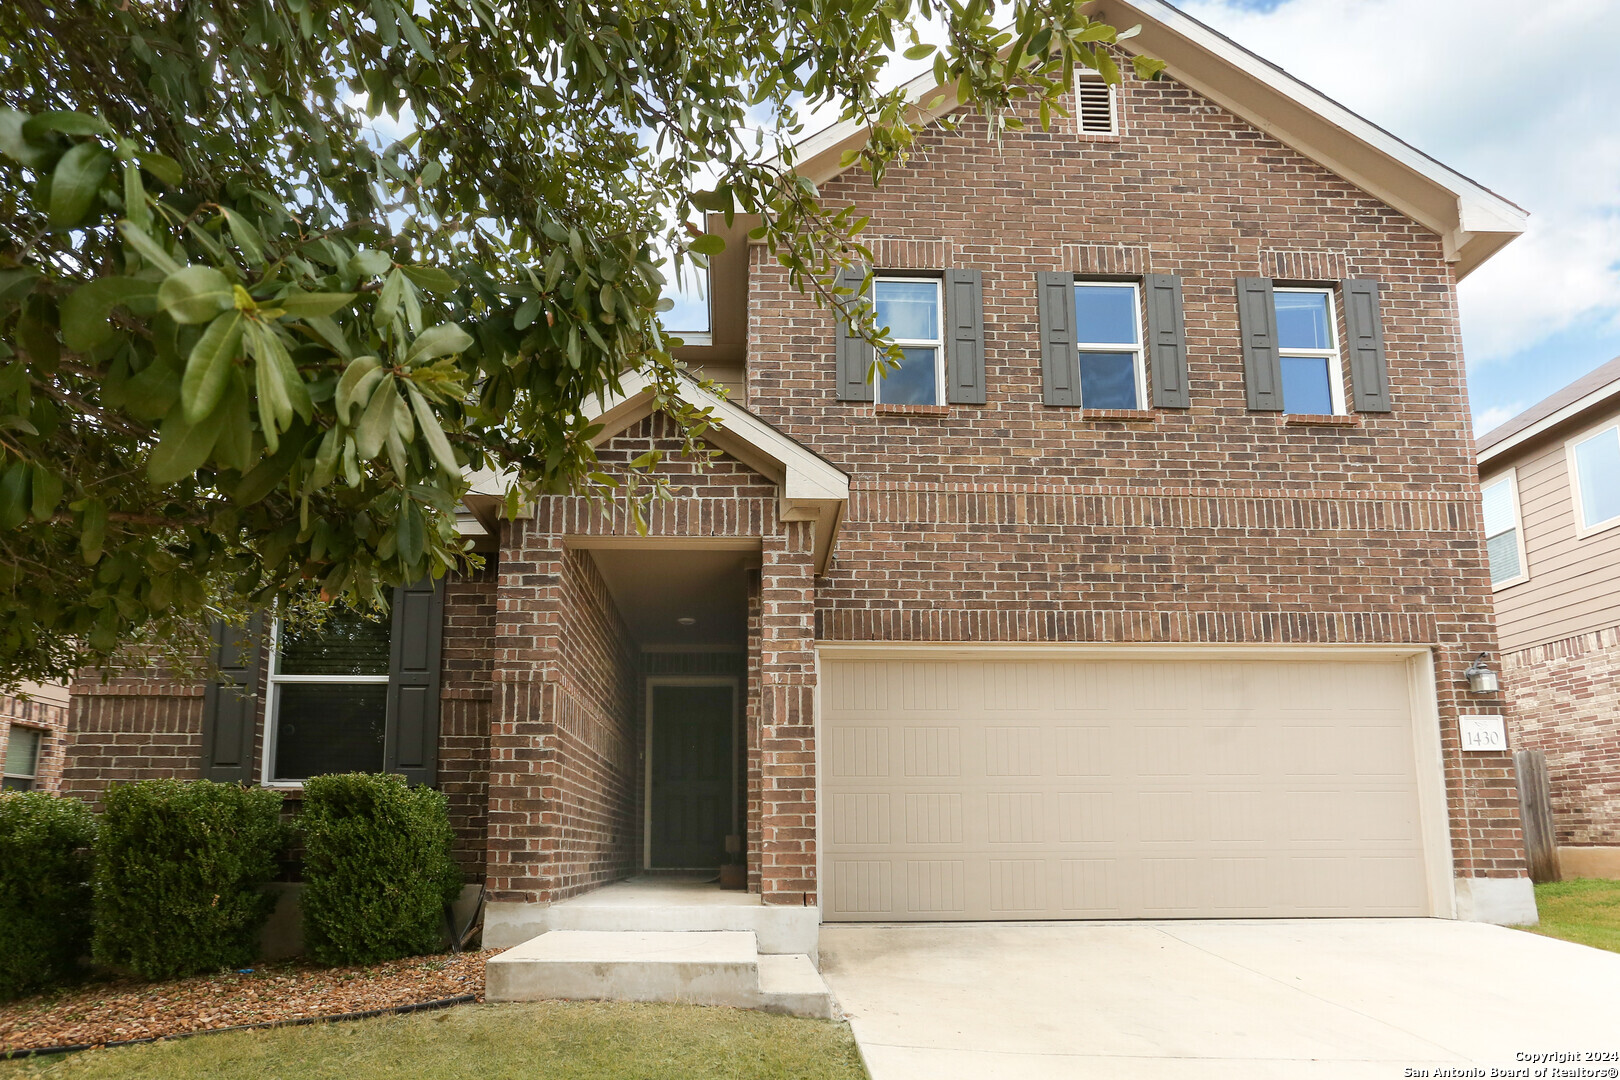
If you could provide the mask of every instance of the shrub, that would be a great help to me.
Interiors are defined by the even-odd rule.
[[[298,820],[306,849],[302,903],[305,948],[322,964],[362,964],[439,951],[443,946],[443,905],[454,899],[462,885],[462,875],[450,857],[452,835],[445,795],[427,787],[409,787],[400,776],[352,773],[320,776],[305,782],[303,808]]]
[[[276,791],[202,781],[154,780],[109,787],[96,849],[94,958],[100,963],[131,970],[151,980],[248,965],[256,954],[260,932],[274,905],[274,899],[260,889],[276,874],[277,858],[290,836],[280,819],[283,797]]]
[[[0,1000],[47,987],[73,975],[90,945],[91,872],[95,822],[89,807],[76,800],[33,792],[0,794]]]

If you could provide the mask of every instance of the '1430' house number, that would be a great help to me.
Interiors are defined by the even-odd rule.
[[[1503,716],[1497,714],[1465,715],[1459,717],[1459,727],[1463,752],[1505,752],[1507,748]]]

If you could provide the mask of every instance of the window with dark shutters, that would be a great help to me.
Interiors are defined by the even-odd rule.
[[[439,735],[439,682],[444,599],[443,579],[395,589],[394,598],[387,728],[385,740],[386,771],[402,774],[412,784],[432,784],[436,774],[436,754]]]
[[[1039,272],[1037,276],[1037,300],[1043,391],[1043,402],[1048,405],[1068,406],[1080,404],[1078,373],[1077,343],[1075,335],[1074,274],[1061,272]]]
[[[851,321],[840,313],[835,319],[836,331],[836,375],[838,400],[872,402],[874,388],[871,376],[873,350],[867,343],[852,332]],[[865,268],[850,268],[839,271],[838,285],[853,291],[839,302],[851,310],[865,301],[861,291],[867,275]]]
[[[1348,341],[1352,390],[1355,411],[1365,413],[1386,413],[1392,410],[1383,330],[1380,307],[1380,286],[1377,281],[1352,279],[1343,282],[1341,288]]]
[[[210,658],[218,677],[207,684],[204,691],[202,743],[202,778],[219,782],[249,782],[253,780],[254,737],[259,709],[258,691],[265,621],[255,616],[243,630],[218,620],[212,627],[213,646]]]
[[[1185,409],[1191,407],[1181,278],[1169,275],[1147,275],[1143,281],[1153,405],[1159,408]]]
[[[986,404],[982,271],[969,269],[945,271],[945,308],[947,324],[947,402],[963,404]]]
[[[1283,411],[1283,400],[1277,327],[1272,282],[1269,278],[1238,278],[1236,284],[1247,402],[1249,409],[1260,411]]]

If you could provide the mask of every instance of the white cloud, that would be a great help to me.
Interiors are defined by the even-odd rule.
[[[1527,405],[1521,402],[1515,402],[1509,405],[1489,407],[1473,417],[1472,428],[1476,437],[1490,431],[1523,412]]]
[[[1188,0],[1183,9],[1440,160],[1531,211],[1529,230],[1462,284],[1462,314],[1470,363],[1487,363],[1503,359],[1581,321],[1606,315],[1620,328],[1620,63],[1620,8],[1611,0],[1543,0],[1529,9],[1515,0],[1288,0],[1269,14],[1243,8],[1232,0]]]

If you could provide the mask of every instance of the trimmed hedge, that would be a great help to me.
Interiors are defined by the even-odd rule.
[[[280,817],[284,800],[279,792],[204,781],[153,780],[108,787],[96,850],[94,959],[100,964],[129,969],[148,979],[172,978],[250,964],[257,952],[259,935],[273,908],[275,898],[260,889],[277,873],[277,858],[291,837]]]
[[[0,1001],[44,988],[76,975],[80,958],[87,954],[90,944],[92,847],[97,829],[90,808],[77,800],[30,792],[0,794]]]
[[[365,964],[440,951],[444,948],[443,905],[457,897],[464,880],[451,855],[452,834],[445,795],[426,787],[410,787],[398,775],[353,773],[318,776],[305,782],[303,805],[298,821],[306,849],[303,871],[302,911],[306,951],[316,960],[331,965]]]

